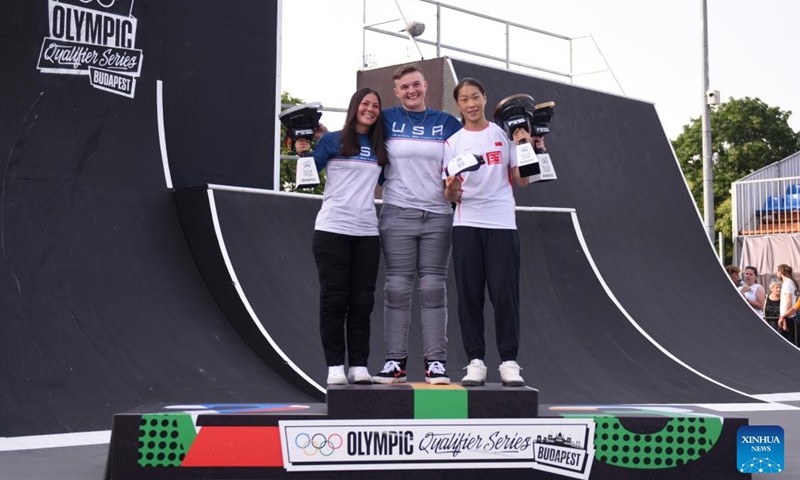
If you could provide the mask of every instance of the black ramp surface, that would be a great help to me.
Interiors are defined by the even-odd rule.
[[[520,212],[518,218],[522,249],[521,290],[522,341],[519,359],[529,384],[540,389],[540,403],[654,403],[739,402],[752,400],[703,379],[665,356],[636,331],[608,297],[592,271],[580,245],[569,213]],[[318,330],[318,285],[311,247],[314,219],[320,205],[319,199],[214,191],[221,229],[230,259],[239,281],[261,323],[284,352],[310,376],[323,385],[326,371]],[[463,352],[456,312],[456,292],[451,277],[448,284],[450,307],[448,369],[453,380],[458,381],[464,373],[460,368],[468,362]],[[382,363],[382,297],[383,275],[380,271],[376,293],[376,308],[373,312],[370,365],[374,372]],[[419,339],[419,318],[415,306],[411,337],[411,366],[409,372],[412,380],[422,381]],[[487,337],[487,361],[491,366],[488,380],[498,382],[496,367],[498,362],[493,334]],[[487,306],[487,325],[493,325],[493,315]]]
[[[173,181],[176,187],[212,183],[265,188],[273,188],[273,171],[268,160],[275,155],[276,90],[277,14],[279,1],[237,0],[233,2],[214,0],[164,0],[158,2],[162,7],[163,36],[161,42],[166,55],[163,64],[165,122]]]
[[[571,214],[518,212],[517,220],[521,244],[521,316],[523,333],[519,359],[527,380],[540,390],[540,403],[657,403],[740,402],[753,400],[705,380],[666,356],[647,340],[626,318],[608,296],[592,270],[576,235]]]
[[[295,390],[262,363],[231,328],[207,290],[187,246],[170,191],[166,190],[157,136],[155,88],[160,60],[160,34],[143,27],[159,23],[160,3],[136,2],[134,10],[141,25],[136,45],[148,53],[133,99],[91,88],[86,76],[39,73],[35,68],[43,37],[47,35],[47,2],[20,2],[2,15],[0,38],[0,147],[3,173],[0,187],[0,386],[0,437],[110,429],[113,414],[148,402],[297,402],[311,399]]]
[[[282,351],[304,372],[324,388],[327,375],[319,331],[319,287],[316,267],[312,251],[312,242],[315,218],[321,204],[320,198],[301,196],[296,197],[213,191],[220,228],[231,263],[243,291],[260,323]],[[378,274],[379,284],[376,290],[376,301],[372,319],[370,368],[374,372],[381,364],[383,351],[382,336],[382,285],[383,271]],[[243,321],[256,321],[249,317]]]
[[[603,277],[626,310],[658,343],[688,364],[728,386],[752,394],[800,391],[800,353],[768,329],[750,310],[728,280],[711,247],[653,105],[647,103],[469,63],[452,60],[457,77],[475,77],[486,84],[490,107],[509,94],[529,93],[538,101],[556,101],[556,108],[547,141],[559,180],[517,191],[518,205],[527,205],[576,208],[589,249]]]

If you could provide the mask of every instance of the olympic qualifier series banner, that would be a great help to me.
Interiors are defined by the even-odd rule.
[[[140,76],[143,58],[142,50],[136,49],[137,19],[132,16],[133,0],[48,0],[48,14],[49,36],[44,38],[37,66],[40,72],[76,75],[88,75],[90,84],[98,89],[132,98],[135,94],[136,79]]]
[[[580,479],[588,479],[594,456],[594,420],[585,418],[569,419],[550,418],[544,419],[400,420],[353,420],[279,421],[284,466],[289,471],[432,469],[530,468]]]

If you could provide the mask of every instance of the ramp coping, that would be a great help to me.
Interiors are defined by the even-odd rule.
[[[324,196],[317,194],[310,194],[293,192],[277,191],[248,187],[231,186],[215,184],[207,184],[208,189],[214,191],[222,191],[263,195],[283,196],[284,197],[322,200]],[[575,208],[551,207],[523,207],[517,206],[514,210],[525,212],[541,212],[564,213],[576,213]],[[375,204],[383,204],[382,200],[376,199]]]
[[[239,281],[231,261],[223,238],[213,191],[210,188],[207,192],[209,201],[209,206],[213,224],[225,265],[233,282],[233,285],[237,293],[255,325],[277,354],[281,356],[288,366],[313,387],[324,393],[326,390],[315,381],[298,366],[289,357],[279,346],[266,330],[252,307]]]
[[[159,144],[166,184],[167,189],[172,189],[173,187],[167,152],[165,133],[163,101],[163,80],[156,80],[156,99],[157,121],[159,140]]]
[[[777,403],[768,398],[760,398],[729,386],[701,372],[683,361],[659,343],[643,329],[627,311],[615,296],[611,289],[605,281],[590,252],[582,232],[577,214],[575,212],[572,217],[576,235],[583,250],[585,256],[602,287],[606,292],[609,298],[616,305],[619,310],[637,331],[666,356],[685,368],[704,379],[728,390],[760,402]]]

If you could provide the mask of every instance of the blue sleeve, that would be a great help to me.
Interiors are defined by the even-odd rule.
[[[396,113],[396,108],[389,108],[382,110],[381,116],[384,123],[385,141],[393,137],[393,120]]]
[[[338,154],[340,147],[339,136],[334,134],[337,132],[332,132],[324,135],[317,143],[313,151],[313,155],[318,172],[321,172],[326,167],[328,160]]]
[[[383,186],[386,180],[385,173],[385,167],[382,167],[378,179],[378,184],[379,186]]]
[[[463,127],[460,121],[453,116],[449,114],[445,113],[446,119],[444,125],[444,137],[449,138]]]

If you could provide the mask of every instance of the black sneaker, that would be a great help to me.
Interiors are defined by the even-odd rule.
[[[395,383],[406,383],[406,363],[407,359],[399,359],[397,360],[387,359],[383,368],[378,374],[372,377],[374,383],[390,384]]]
[[[435,385],[445,385],[450,383],[450,380],[446,373],[445,362],[436,360],[425,360],[426,370],[425,378],[427,383]]]

